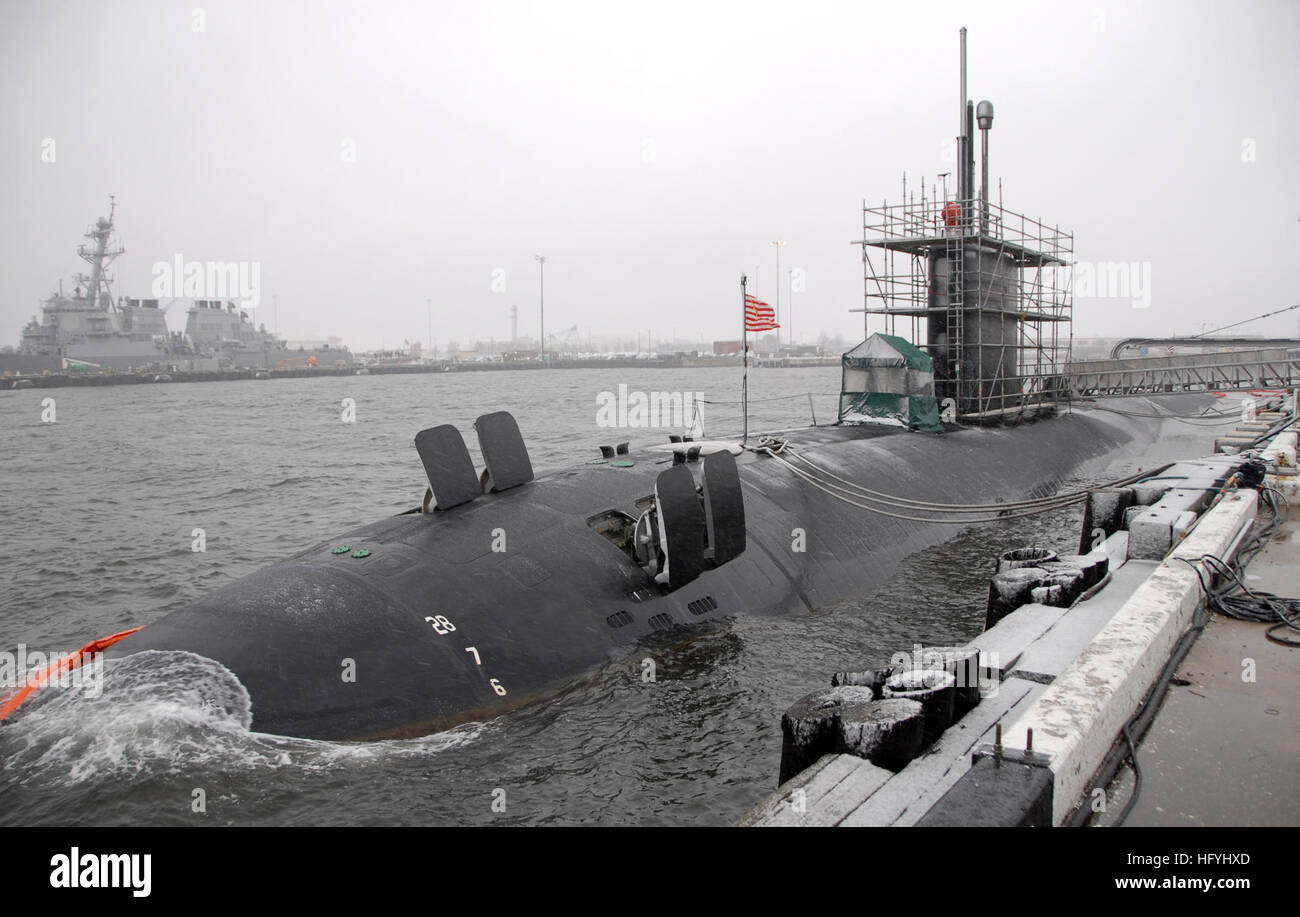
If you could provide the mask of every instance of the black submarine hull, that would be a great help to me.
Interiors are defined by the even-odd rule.
[[[769,456],[746,452],[735,459],[744,494],[747,546],[743,554],[670,593],[588,522],[610,509],[635,514],[634,502],[650,494],[670,455],[634,452],[632,467],[584,464],[542,475],[530,483],[444,511],[399,515],[322,542],[154,622],[109,650],[110,658],[147,650],[188,651],[218,661],[238,677],[250,695],[254,731],[332,740],[407,737],[443,730],[552,695],[600,666],[633,656],[638,643],[736,615],[796,615],[861,596],[887,581],[907,555],[951,538],[962,526],[897,520],[855,508],[809,485]],[[882,492],[941,503],[988,503],[1050,494],[1064,479],[1114,458],[1119,449],[1153,439],[1156,429],[1117,415],[1073,413],[1008,427],[921,434],[880,427],[818,427],[788,435],[790,445],[836,475]]]

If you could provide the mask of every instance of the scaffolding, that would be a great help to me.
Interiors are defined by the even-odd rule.
[[[968,422],[1004,421],[1051,409],[1070,396],[1063,377],[1069,357],[1072,299],[1073,236],[1055,227],[977,198],[940,201],[937,190],[927,197],[923,185],[920,200],[909,199],[904,178],[903,204],[863,205],[862,253],[864,269],[864,306],[864,332],[867,337],[870,315],[884,316],[886,333],[900,335],[931,356],[935,367],[935,392],[942,408],[955,408],[956,419]]]

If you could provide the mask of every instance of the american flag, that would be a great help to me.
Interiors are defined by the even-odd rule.
[[[779,328],[773,308],[766,303],[752,296],[745,294],[745,322],[746,330],[753,332],[771,331]]]

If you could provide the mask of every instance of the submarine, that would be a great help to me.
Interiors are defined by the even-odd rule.
[[[964,28],[957,194],[930,192],[864,211],[863,259],[868,268],[865,314],[883,315],[891,334],[872,334],[845,357],[838,422],[763,436],[693,442],[684,436],[634,450],[627,444],[608,445],[569,466],[535,473],[519,423],[507,410],[484,413],[473,426],[485,467],[476,470],[461,432],[447,423],[418,430],[413,443],[428,484],[419,507],[316,543],[101,647],[111,659],[147,651],[188,652],[221,663],[246,687],[256,732],[330,740],[368,740],[418,736],[489,718],[554,695],[602,666],[636,657],[647,646],[722,625],[731,617],[803,615],[861,597],[887,582],[907,556],[948,539],[970,524],[1058,508],[1074,497],[1056,494],[1063,482],[1105,466],[1125,448],[1157,434],[1148,424],[1116,414],[1070,412],[1062,375],[1068,354],[1069,291],[1051,279],[1070,265],[1070,236],[991,204],[988,193],[987,142],[993,106],[981,101],[977,112],[984,141],[984,181],[977,194],[973,151],[976,110],[966,97]]]
[[[868,513],[808,483],[776,457],[748,449],[735,457],[724,445],[683,443],[673,452],[628,452],[616,460],[533,476],[524,453],[499,450],[523,445],[512,416],[497,411],[476,423],[489,471],[487,487],[481,489],[459,431],[448,425],[421,432],[420,444],[435,496],[428,512],[410,512],[322,541],[134,632],[108,650],[108,658],[146,650],[186,651],[219,661],[250,693],[253,731],[333,740],[407,737],[443,730],[552,695],[602,665],[636,656],[640,644],[737,615],[803,615],[885,584],[904,557],[955,535],[963,520],[929,523]],[[993,502],[1048,492],[1090,460],[1105,460],[1132,439],[1122,417],[1075,414],[1009,428],[922,434],[886,427],[821,427],[790,435],[784,446],[842,478],[944,501]]]

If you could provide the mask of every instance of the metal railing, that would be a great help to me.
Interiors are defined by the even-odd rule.
[[[864,303],[864,334],[868,334],[870,315],[883,315],[886,333],[903,336],[935,359],[936,396],[955,398],[962,418],[1015,414],[1019,408],[1037,408],[1061,399],[1066,394],[1059,380],[1068,362],[1072,305],[1073,235],[1042,221],[980,200],[944,201],[924,196],[919,201],[863,207],[863,238]]]
[[[1065,378],[1071,395],[1076,398],[1126,396],[1170,392],[1205,391],[1236,391],[1258,389],[1294,388],[1300,385],[1300,349],[1275,348],[1266,350],[1200,354],[1151,358],[1092,361],[1069,364]]]
[[[972,239],[981,236],[1004,244],[1010,248],[1024,248],[1065,264],[1072,260],[1073,236],[1058,227],[991,203],[983,205],[987,213],[987,220],[980,220],[980,202],[976,199],[940,202],[923,196],[921,200],[892,205],[884,203],[877,207],[864,206],[864,243],[880,247],[892,243],[911,243],[917,240],[967,236]]]

